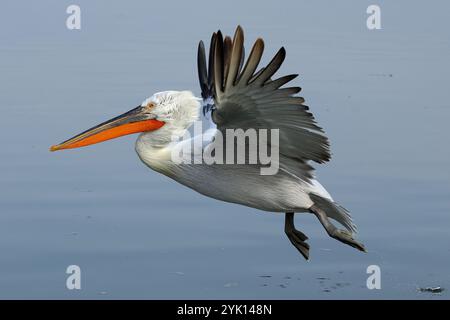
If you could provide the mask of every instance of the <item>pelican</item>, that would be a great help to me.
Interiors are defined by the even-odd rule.
[[[256,40],[246,60],[244,50],[244,36],[242,28],[238,25],[233,38],[223,36],[220,30],[212,35],[207,60],[203,41],[199,42],[197,55],[198,73],[201,90],[201,98],[197,98],[191,91],[168,91],[156,93],[146,99],[134,109],[91,128],[59,144],[51,147],[51,151],[83,147],[129,134],[140,133],[135,144],[135,149],[141,161],[150,168],[206,196],[222,201],[239,204],[269,212],[285,213],[285,233],[292,244],[307,261],[310,247],[306,241],[308,237],[294,226],[294,213],[307,213],[315,215],[330,237],[364,252],[366,247],[355,239],[356,227],[349,212],[337,203],[317,180],[313,173],[312,161],[320,164],[330,160],[329,140],[304,103],[304,99],[296,95],[302,88],[284,86],[299,75],[293,74],[274,79],[274,75],[283,63],[286,53],[283,46],[267,65],[258,69],[264,48],[264,42],[260,37]],[[240,163],[224,163],[186,162],[174,161],[174,149],[193,144],[200,139],[202,151],[206,152],[221,134],[230,129],[274,129],[278,130],[278,139],[266,143],[270,146],[274,145],[278,147],[277,169],[274,174],[261,174],[262,161],[247,164],[248,156]],[[209,124],[208,129],[200,134],[187,135],[194,123],[201,118]],[[340,224],[343,228],[337,228],[333,222]]]

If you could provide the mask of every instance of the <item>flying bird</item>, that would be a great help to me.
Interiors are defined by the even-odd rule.
[[[309,238],[294,226],[294,213],[309,213],[316,216],[330,237],[365,252],[364,246],[355,239],[356,227],[348,211],[337,203],[317,180],[313,173],[312,161],[320,164],[330,160],[329,140],[304,103],[304,99],[296,95],[302,88],[284,86],[299,75],[293,74],[277,78],[273,77],[287,56],[283,46],[267,65],[258,68],[264,49],[264,41],[259,37],[255,42],[246,60],[245,58],[243,29],[238,25],[233,38],[223,36],[220,30],[212,35],[207,59],[204,43],[200,41],[197,55],[198,73],[201,90],[201,98],[188,91],[166,91],[153,94],[132,110],[100,124],[50,148],[51,151],[83,147],[129,134],[140,133],[134,147],[142,162],[150,168],[206,196],[219,200],[239,204],[269,212],[285,213],[285,233],[292,244],[305,259],[309,259],[309,244],[305,241]],[[277,171],[273,174],[261,174],[262,162],[249,163],[247,154],[244,163],[235,163],[174,161],[174,151],[201,141],[200,151],[206,152],[213,142],[230,129],[278,130],[278,141],[272,140],[266,144],[278,147]],[[201,135],[186,135],[200,117],[210,125]],[[193,151],[188,157],[197,157],[200,153]],[[340,224],[343,228],[337,228],[333,222]],[[237,146],[235,141],[227,146]],[[245,140],[247,150],[249,141]]]

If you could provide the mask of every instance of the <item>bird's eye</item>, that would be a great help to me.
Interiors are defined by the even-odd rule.
[[[150,110],[156,106],[154,102],[148,102],[146,106],[145,106],[147,110]]]

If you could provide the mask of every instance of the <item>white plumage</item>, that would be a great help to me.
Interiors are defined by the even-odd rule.
[[[329,142],[323,130],[317,124],[304,99],[295,95],[302,90],[298,87],[283,87],[295,78],[296,74],[273,78],[285,59],[286,51],[282,47],[265,67],[258,67],[265,45],[262,39],[257,39],[247,59],[244,58],[243,31],[239,26],[233,38],[224,37],[220,31],[212,35],[208,61],[202,41],[198,48],[198,69],[202,98],[197,98],[191,91],[167,91],[156,93],[142,102],[140,106],[88,130],[58,145],[50,147],[52,151],[89,145],[127,134],[142,132],[137,139],[135,147],[138,156],[147,166],[208,197],[259,209],[264,211],[285,213],[285,232],[291,242],[305,258],[309,258],[309,247],[306,235],[294,227],[294,213],[307,212],[315,215],[330,236],[364,252],[364,246],[352,238],[356,229],[348,211],[335,202],[327,191],[314,177],[312,163],[323,163],[330,160]],[[225,163],[204,161],[205,154],[219,154],[213,142],[224,141],[225,153],[240,143],[224,134],[231,130],[245,132],[249,130],[277,133],[266,142],[276,170],[271,174],[261,174],[265,165],[264,161],[252,162],[250,155],[240,159],[244,162]],[[206,125],[203,131],[197,132],[194,123],[199,120],[202,112],[204,116],[202,120]],[[346,230],[337,229],[331,222],[330,218],[344,226]],[[175,161],[181,149],[184,158],[192,161]],[[247,142],[244,137],[245,147],[251,148],[251,138]],[[258,144],[262,141],[258,135]]]

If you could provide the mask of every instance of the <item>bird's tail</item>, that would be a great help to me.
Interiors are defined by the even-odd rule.
[[[322,197],[314,193],[309,193],[309,196],[316,206],[324,211],[328,217],[336,221],[346,228],[350,232],[355,233],[357,232],[357,228],[353,221],[351,216],[348,210],[336,203],[328,199]]]

